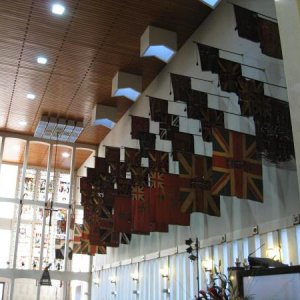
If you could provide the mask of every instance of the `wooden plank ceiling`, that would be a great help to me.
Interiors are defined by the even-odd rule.
[[[42,114],[83,121],[85,128],[77,142],[98,145],[109,131],[101,126],[94,127],[90,126],[92,108],[97,103],[116,106],[119,119],[130,106],[131,102],[123,98],[111,98],[111,80],[118,70],[142,75],[144,90],[165,65],[155,58],[139,58],[139,39],[149,24],[175,31],[177,31],[179,48],[200,24],[211,10],[198,0],[63,0],[67,12],[61,16],[51,14],[51,6],[55,1],[43,0],[2,0],[0,9],[0,131],[17,132],[32,136]],[[48,58],[47,65],[37,64],[36,59],[40,54]],[[36,97],[33,101],[26,98],[27,93],[34,93]],[[27,125],[19,125],[20,121],[26,121]]]

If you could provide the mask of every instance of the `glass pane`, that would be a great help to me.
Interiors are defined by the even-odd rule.
[[[12,198],[16,198],[16,193],[17,181],[19,169],[17,165],[12,165],[3,163],[1,167],[0,182],[0,197]]]
[[[0,268],[6,268],[9,266],[8,263],[10,260],[11,239],[11,230],[8,230],[0,229],[0,233],[2,246],[0,248]],[[0,294],[1,296],[1,292]]]
[[[42,230],[42,225],[44,209],[31,205],[23,205],[22,210],[20,226],[19,242],[18,246],[16,267],[22,269],[37,269],[39,264]]]
[[[36,280],[30,279],[26,279],[22,278],[20,279],[16,279],[15,282],[14,290],[13,295],[13,299],[16,300],[22,299],[23,300],[31,300],[36,298],[37,290],[37,284]]]
[[[26,141],[16,138],[6,138],[5,141],[4,145],[3,160],[4,163],[10,163],[22,165],[24,160],[24,154],[26,145]]]
[[[52,299],[59,300],[63,300],[63,282],[58,280],[51,280],[52,286],[41,286],[40,295],[40,299],[47,300],[54,300]]]

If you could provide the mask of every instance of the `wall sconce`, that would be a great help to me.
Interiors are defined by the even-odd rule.
[[[123,72],[117,72],[112,81],[112,97],[124,96],[125,97],[133,101],[136,101],[140,95],[142,90],[142,78],[141,76]]]
[[[266,250],[266,255],[267,257],[276,261],[280,261],[281,260],[280,249],[278,248],[270,248]]]
[[[167,267],[166,267],[162,269],[160,269],[160,273],[163,278],[169,278],[169,271]]]
[[[118,279],[114,276],[110,276],[109,279],[112,284],[116,284],[117,280]]]
[[[210,259],[206,259],[202,261],[202,265],[206,273],[207,272],[211,272],[213,267],[213,261]]]
[[[140,57],[148,57],[153,56],[165,62],[165,63],[169,62],[176,52],[177,48],[177,36],[176,32],[171,31],[164,29],[152,26],[148,26],[147,28],[141,37],[140,42]]]
[[[131,276],[132,280],[137,281],[138,283],[139,279],[139,275],[136,271],[135,273],[131,273]]]
[[[113,291],[110,293],[114,296],[117,296],[117,291]]]
[[[169,295],[170,293],[170,289],[168,288],[164,289],[163,288],[162,292]]]
[[[96,277],[93,282],[94,284],[95,285],[99,287],[100,285],[100,281],[99,277]]]
[[[138,297],[139,293],[139,290],[133,290],[133,294],[137,295]]]

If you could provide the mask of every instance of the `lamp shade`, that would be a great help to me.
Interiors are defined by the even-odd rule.
[[[92,120],[91,122],[93,126],[101,125],[111,129],[113,127],[114,127],[116,120],[116,114],[117,110],[116,107],[102,105],[100,104],[96,104],[94,108],[92,114]]]
[[[117,72],[112,81],[112,97],[123,96],[135,102],[140,95],[142,90],[142,77],[138,75],[133,74],[124,72]]]
[[[167,63],[175,55],[177,48],[177,36],[176,32],[171,31],[164,29],[152,26],[148,26],[145,31],[141,37],[140,42],[140,56],[143,57],[153,56]]]

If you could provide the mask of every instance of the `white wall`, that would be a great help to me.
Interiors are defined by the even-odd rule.
[[[196,67],[196,58],[198,51],[193,41],[198,41],[205,44],[239,53],[243,53],[243,57],[221,51],[221,56],[231,60],[267,69],[266,73],[250,68],[242,67],[243,75],[252,78],[281,85],[285,85],[283,70],[283,62],[261,54],[259,44],[238,37],[235,21],[233,6],[224,0],[190,38],[173,59],[143,93],[139,99],[123,117],[103,141],[99,148],[99,155],[104,157],[104,149],[101,145],[138,147],[138,142],[130,138],[131,124],[130,115],[149,117],[149,105],[147,95],[165,99],[174,100],[169,94],[170,88],[170,79],[169,72],[206,79],[213,80],[213,84],[192,79],[193,88],[212,93],[229,96],[230,100],[225,101],[215,96],[209,96],[209,106],[230,112],[239,113],[238,100],[236,95],[223,92],[218,88],[217,76],[207,72],[202,72],[200,65]],[[212,217],[197,213],[191,214],[191,227],[169,226],[169,233],[153,233],[149,236],[142,236],[134,235],[130,245],[123,245],[116,249],[109,248],[107,256],[97,256],[94,261],[94,266],[99,267],[104,264],[176,246],[184,243],[185,238],[198,236],[200,239],[204,239],[240,229],[286,217],[298,213],[300,209],[296,171],[293,163],[281,169],[275,167],[265,163],[263,169],[264,197],[264,203],[226,197],[221,197],[221,217]],[[233,1],[244,7],[275,17],[275,8],[272,0],[244,0],[242,1]],[[227,114],[225,124],[227,128],[247,133],[254,134],[253,120]],[[265,84],[265,94],[287,101],[287,90],[271,87]],[[195,153],[211,155],[211,145],[200,142]],[[184,104],[173,103],[169,105],[169,112],[184,114]],[[171,145],[169,141],[157,141],[156,149],[171,151]],[[151,132],[158,133],[158,124],[151,121]],[[187,127],[189,132],[194,132],[198,125],[197,121]]]

